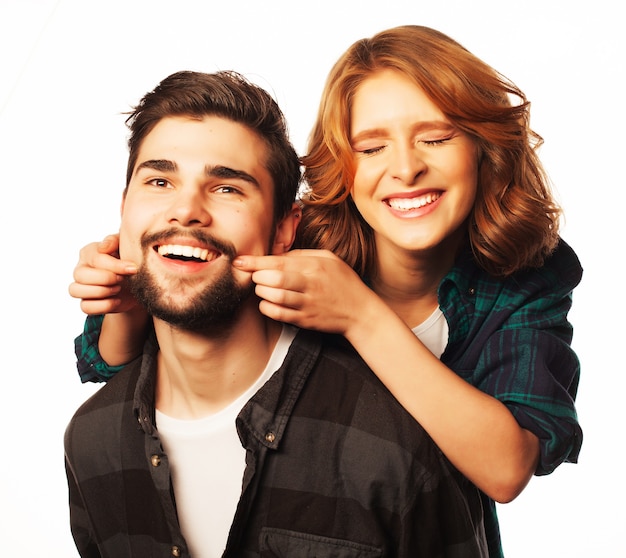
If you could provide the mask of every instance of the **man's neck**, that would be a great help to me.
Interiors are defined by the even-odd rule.
[[[169,324],[155,319],[155,330],[159,347],[157,363],[157,382],[155,398],[157,409],[169,416],[181,419],[195,419],[212,414],[226,407],[246,391],[261,375],[273,351],[281,331],[281,325],[261,316],[255,306],[253,311],[244,312],[233,327],[221,333],[198,333],[172,328]]]

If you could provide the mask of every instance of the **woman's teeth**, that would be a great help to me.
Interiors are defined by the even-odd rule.
[[[391,198],[387,200],[388,205],[393,209],[405,211],[416,209],[423,207],[437,200],[442,194],[434,192],[436,193],[430,193],[423,196],[412,198]]]

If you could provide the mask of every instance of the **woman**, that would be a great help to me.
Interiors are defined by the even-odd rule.
[[[558,234],[560,213],[535,150],[542,141],[529,127],[529,104],[522,91],[450,38],[430,28],[404,25],[357,42],[337,61],[328,78],[304,163],[308,189],[303,196],[304,212],[299,245],[323,250],[298,250],[285,257],[239,257],[233,265],[252,274],[264,313],[275,319],[344,335],[405,408],[423,425],[450,461],[484,492],[491,556],[502,556],[494,501],[507,502],[518,496],[534,474],[548,474],[563,461],[576,461],[582,440],[574,406],[580,363],[571,348],[572,329],[567,319],[572,291],[581,279],[580,262]],[[91,245],[76,270],[73,296],[104,300],[111,270],[121,274],[123,262],[110,263],[105,253],[96,257]],[[105,347],[114,334],[103,328],[100,349],[107,360],[118,365],[137,352],[137,331],[145,319],[139,310],[129,337],[127,353]],[[111,311],[119,298],[116,294],[107,301],[83,302],[84,311]],[[118,314],[106,320],[133,324],[125,314]],[[115,243],[100,249],[104,252],[115,250]]]

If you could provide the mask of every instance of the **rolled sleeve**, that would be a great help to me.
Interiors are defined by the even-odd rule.
[[[491,337],[482,353],[483,357],[475,370],[483,376],[476,378],[479,389],[491,394],[509,408],[522,428],[529,430],[540,439],[541,455],[536,474],[541,475],[549,474],[563,462],[576,462],[582,445],[582,431],[579,425],[575,406],[575,402],[580,372],[579,360],[567,342],[545,331],[530,329],[511,329],[501,331]]]
[[[90,382],[105,382],[112,378],[115,374],[121,370],[124,366],[109,366],[102,358],[99,351],[98,344],[104,315],[93,315],[86,318],[83,333],[74,339],[75,350],[75,354],[77,358],[77,368],[81,382],[85,383]]]

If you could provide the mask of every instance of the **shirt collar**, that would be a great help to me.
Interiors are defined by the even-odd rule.
[[[293,408],[308,377],[319,356],[322,345],[320,334],[300,329],[293,342],[282,365],[249,401],[238,415],[237,424],[244,447],[259,443],[269,448],[275,449],[279,446]],[[133,409],[142,428],[149,435],[155,435],[155,400],[157,340],[153,333],[145,343],[142,357],[140,374],[135,389],[133,401]]]
[[[248,448],[260,444],[271,449],[277,449],[283,436],[294,406],[310,373],[318,359],[322,346],[321,335],[310,331],[300,330],[292,343],[285,359],[282,365],[244,407],[237,418],[237,427],[244,447]]]
[[[141,363],[141,368],[138,380],[135,387],[133,402],[133,409],[143,430],[148,434],[154,434],[155,430],[155,397],[156,375],[156,359],[158,351],[158,345],[154,331],[149,336],[145,343]]]

